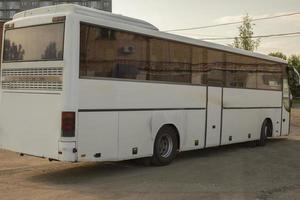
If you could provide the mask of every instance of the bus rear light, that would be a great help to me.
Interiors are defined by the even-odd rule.
[[[62,112],[62,118],[61,125],[62,137],[75,137],[75,112]]]
[[[66,18],[66,16],[60,16],[56,17],[53,17],[52,20],[53,23],[64,22],[65,22]]]

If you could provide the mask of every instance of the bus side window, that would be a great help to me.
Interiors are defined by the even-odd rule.
[[[207,78],[207,85],[210,86],[214,86],[223,87],[225,84],[225,76],[226,58],[226,54],[222,52],[214,50],[205,50],[204,53],[203,60],[205,64],[206,62]]]
[[[257,81],[258,89],[263,89],[278,90],[282,90],[282,69],[280,65],[260,65],[259,67],[258,65]]]
[[[271,62],[261,60],[254,58],[201,47],[163,39],[150,37],[139,34],[92,25],[80,23],[80,77],[98,77],[153,81],[171,83],[204,85],[222,87],[280,90],[282,89],[282,66]]]
[[[256,89],[256,66],[248,66],[241,64],[228,64],[226,68],[226,87],[244,88],[255,89]]]
[[[162,40],[153,38],[149,40],[150,64],[150,68],[149,73],[148,80],[169,82],[174,83],[191,83],[191,49],[192,47],[186,44],[175,42]]]

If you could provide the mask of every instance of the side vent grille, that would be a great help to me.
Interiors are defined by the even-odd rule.
[[[62,90],[62,86],[63,68],[26,68],[24,69],[3,69],[2,72],[2,87],[3,89],[26,90],[41,90],[60,91]]]

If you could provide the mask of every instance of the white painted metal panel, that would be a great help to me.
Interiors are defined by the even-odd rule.
[[[223,97],[224,97],[224,101],[223,103],[225,108],[228,107],[277,107],[281,107],[282,92],[280,91],[257,90],[245,89],[240,89],[224,88],[224,92]]]
[[[79,109],[134,109],[149,108],[153,109],[166,108],[177,108],[181,109],[186,108],[205,108],[206,104],[206,87],[170,84],[159,84],[155,83],[133,82],[119,81],[107,80],[91,80],[79,79]]]
[[[60,161],[73,162],[77,161],[77,152],[72,151],[75,149],[76,149],[76,142],[64,142],[60,141],[58,144],[59,152],[58,158]]]
[[[191,111],[186,111],[186,135],[183,142],[184,142],[182,151],[205,148],[204,147],[205,143],[205,125],[206,121],[205,119],[206,115],[206,111],[204,110],[189,110]],[[195,144],[196,141],[199,141],[198,145]]]
[[[82,161],[91,161],[114,160],[118,160],[118,112],[79,112],[78,116],[78,132],[77,130],[78,138],[78,159]],[[101,157],[97,158],[94,156],[98,153],[101,153]]]
[[[248,110],[242,109],[230,110],[226,110],[226,108],[223,112],[223,122],[222,141],[222,145],[230,144],[247,141],[258,139],[260,138],[260,132],[263,121],[265,117],[260,115],[261,111],[259,110]],[[248,139],[248,134],[251,134],[251,139]],[[229,140],[231,136],[232,140]]]
[[[152,156],[153,152],[154,139],[151,133],[151,127],[152,111],[136,111],[134,112],[119,112],[119,156],[118,156],[120,160],[125,159],[130,159],[142,157]],[[137,148],[138,151],[137,154],[133,154],[133,148]]]
[[[0,118],[0,144],[2,148],[31,155],[58,159],[58,142],[60,137],[61,127],[61,95],[55,94],[8,93],[4,92],[2,95]]]
[[[206,147],[212,147],[217,146],[220,144],[221,124],[222,101],[222,88],[214,87],[208,87],[208,94],[207,115],[207,121],[206,142]]]
[[[280,136],[281,116],[281,106],[282,92],[280,91],[257,90],[224,88],[223,103],[224,101],[223,120],[222,144],[228,144],[241,142],[258,139],[260,138],[261,127],[263,122],[266,118],[270,118],[272,122],[273,126],[273,136]],[[251,138],[247,138],[249,134],[251,134]],[[232,141],[229,140],[230,135],[232,137]]]
[[[283,108],[282,119],[282,134],[280,135],[285,136],[289,135],[290,129],[289,131],[290,127],[290,113],[288,112]]]
[[[283,106],[282,111],[282,130],[281,134],[282,136],[286,136],[289,135],[290,123],[290,112],[288,112]]]
[[[256,140],[260,138],[261,128],[263,123],[266,118],[270,118],[272,122],[273,126],[273,136],[279,136],[280,130],[280,125],[281,109],[223,109],[223,118],[222,145],[224,145],[242,142]],[[247,138],[249,134],[251,134],[251,138]],[[230,141],[229,137],[232,137],[232,140]]]
[[[272,110],[268,110],[269,117],[272,121],[273,127],[273,132],[272,137],[279,137],[280,135],[281,125],[280,120],[281,122],[281,109],[270,109]]]

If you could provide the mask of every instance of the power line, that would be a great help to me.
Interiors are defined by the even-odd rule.
[[[204,26],[188,28],[176,29],[169,30],[165,30],[165,32],[170,32],[187,31],[192,30],[205,29],[210,28],[223,26],[232,25],[243,23],[243,21],[239,21],[237,22],[231,22],[227,23],[219,24]],[[257,18],[252,20],[253,21],[261,21],[271,19],[284,17],[298,15],[300,14],[300,12],[295,12],[293,13],[285,14],[272,16],[268,17]]]
[[[293,32],[289,33],[281,33],[277,34],[261,35],[249,37],[227,37],[211,38],[198,38],[201,40],[231,40],[237,38],[265,38],[274,37],[289,36],[296,36],[300,35],[300,32]]]

